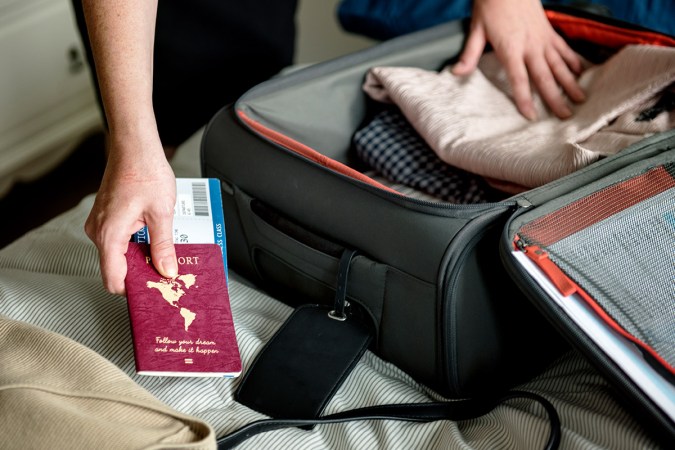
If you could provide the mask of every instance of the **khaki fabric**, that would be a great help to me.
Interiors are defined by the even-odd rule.
[[[179,413],[162,403],[138,385],[111,363],[91,350],[63,336],[25,323],[0,316],[0,420],[1,448],[6,449],[198,449],[216,449],[215,436],[210,426],[201,420]]]

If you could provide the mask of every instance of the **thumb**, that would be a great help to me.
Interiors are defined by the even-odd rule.
[[[458,61],[452,69],[452,73],[458,76],[463,76],[468,75],[474,71],[477,66],[486,44],[486,36],[483,27],[479,25],[472,27],[464,49]]]
[[[175,249],[172,234],[173,216],[169,217],[164,216],[159,219],[148,220],[147,224],[150,237],[150,248],[151,258],[155,267],[162,276],[168,278],[175,278],[178,274],[178,267]]]

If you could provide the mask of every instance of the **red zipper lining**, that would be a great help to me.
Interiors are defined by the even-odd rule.
[[[535,246],[528,246],[526,255],[541,269],[561,293],[565,297],[577,293],[596,314],[612,329],[631,342],[639,347],[650,355],[669,372],[675,375],[675,367],[671,365],[650,346],[627,331],[618,323],[586,292],[573,280],[566,274],[548,257],[548,253]],[[514,243],[520,239],[517,235]],[[536,255],[530,255],[533,251]]]
[[[531,245],[522,251],[543,271],[558,290],[563,296],[568,296],[576,292],[578,288],[566,274],[549,258],[549,254],[544,250],[537,246]]]
[[[650,355],[669,372],[675,375],[675,367],[671,365],[650,346],[628,332],[610,316],[605,311],[591,296],[571,280],[569,281],[575,285],[578,293],[602,320],[618,333],[641,348]]]
[[[242,111],[237,111],[238,116],[250,127],[264,137],[281,146],[334,171],[392,193],[403,195],[397,191],[378,182],[360,172],[357,171],[344,164],[329,158],[308,146],[300,142],[267,127],[249,117]]]
[[[546,11],[547,17],[554,27],[560,31],[563,35],[569,39],[579,39],[613,48],[619,48],[631,44],[643,44],[663,46],[675,46],[675,39],[660,33],[644,30],[640,30],[628,29],[595,21],[590,19],[578,17],[554,11]]]
[[[591,195],[580,199],[530,223],[526,224],[520,229],[519,234],[530,244],[535,244],[546,247],[575,233],[671,188],[675,188],[675,179],[668,173],[664,167],[660,166],[650,170],[643,174],[620,183],[608,187]]]

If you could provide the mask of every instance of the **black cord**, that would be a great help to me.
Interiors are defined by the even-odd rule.
[[[540,395],[525,391],[514,390],[508,392],[502,397],[502,401],[519,398],[525,398],[537,401],[539,403],[543,406],[549,418],[550,426],[550,431],[548,440],[543,450],[555,450],[559,447],[561,439],[561,424],[559,416],[554,406],[547,399]]]
[[[499,404],[512,399],[524,398],[536,401],[543,406],[548,416],[550,424],[550,432],[544,450],[557,450],[561,440],[561,425],[558,413],[553,405],[546,399],[540,395],[525,391],[509,391],[500,398],[495,400],[483,399],[470,399],[445,402],[382,405],[378,406],[355,409],[311,419],[265,419],[256,421],[244,426],[225,436],[218,439],[218,450],[225,450],[233,448],[253,436],[265,432],[291,427],[303,427],[324,424],[344,423],[356,420],[393,420],[419,422],[428,422],[440,420],[452,420],[456,421],[472,419],[486,414]]]

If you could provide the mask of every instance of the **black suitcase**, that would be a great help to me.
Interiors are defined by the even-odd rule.
[[[564,217],[565,207],[602,192],[603,201],[620,191],[611,187],[658,170],[661,190],[651,189],[633,205],[654,201],[674,202],[675,191],[665,180],[673,177],[675,131],[656,135],[561,179],[499,202],[473,205],[456,205],[420,200],[399,194],[364,174],[351,146],[352,135],[367,113],[368,104],[361,90],[364,73],[374,65],[410,65],[434,70],[463,47],[464,34],[461,23],[450,23],[399,38],[354,54],[294,72],[257,86],[213,117],[204,134],[201,151],[203,176],[221,179],[227,228],[227,248],[231,268],[293,304],[312,302],[331,304],[335,295],[339,262],[344,251],[358,250],[349,270],[348,299],[376,324],[375,352],[445,396],[456,398],[481,395],[503,389],[530,376],[564,348],[561,335],[582,351],[670,437],[675,437],[672,363],[652,365],[653,357],[644,358],[641,369],[653,369],[672,392],[658,391],[659,401],[641,385],[550,298],[532,275],[538,270],[523,264],[517,253],[555,258],[549,242],[528,241],[523,228],[542,217]],[[674,40],[666,36],[614,23],[558,14],[562,34],[575,41],[592,37],[606,42],[589,42],[584,45],[619,46],[629,42],[672,44]],[[563,275],[581,292],[603,293],[603,301],[620,305],[622,290],[606,293],[604,284],[595,290],[587,265]],[[673,265],[674,232],[658,234],[660,241],[648,251]],[[657,305],[672,320],[675,316],[675,280],[666,288],[668,298]]]

